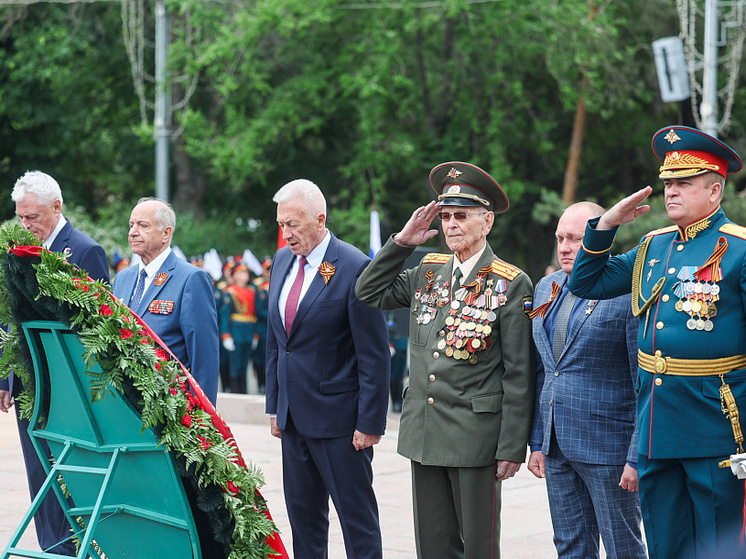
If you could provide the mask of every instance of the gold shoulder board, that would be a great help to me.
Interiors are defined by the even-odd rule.
[[[652,231],[646,234],[645,237],[650,237],[662,234],[676,231],[679,228],[675,225],[671,225],[673,226],[668,226],[663,228]]]
[[[517,267],[500,260],[494,259],[492,265],[492,272],[506,279],[511,280],[515,279],[522,271],[521,269]]]
[[[734,223],[727,223],[720,227],[719,231],[724,233],[744,239],[746,239],[746,227],[741,226]]]
[[[443,264],[447,262],[451,258],[451,254],[429,253],[423,258],[422,263],[425,264]]]

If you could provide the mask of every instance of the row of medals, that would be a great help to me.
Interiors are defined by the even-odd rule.
[[[715,282],[685,281],[676,285],[674,289],[679,299],[675,304],[675,309],[680,312],[686,312],[690,317],[685,324],[688,329],[709,332],[713,330],[714,325],[711,319],[719,312],[714,302],[719,300],[720,287]]]
[[[489,344],[488,338],[492,331],[491,323],[496,320],[495,309],[508,301],[504,293],[494,295],[492,290],[493,280],[489,279],[484,292],[473,298],[477,299],[470,305],[463,304],[470,292],[463,287],[454,293],[454,300],[450,302],[449,316],[445,318],[446,330],[439,332],[439,336],[445,336],[437,342],[437,349],[445,352],[446,356],[459,360],[467,360],[472,364],[477,363],[478,358],[475,352],[486,348]],[[419,300],[421,313],[416,320],[420,324],[428,324],[435,316],[438,310],[430,305],[443,307],[448,303],[450,294],[447,281],[442,286],[438,283],[434,283],[434,292],[422,294],[417,292],[414,297]]]

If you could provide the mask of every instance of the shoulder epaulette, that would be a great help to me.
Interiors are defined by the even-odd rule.
[[[517,267],[500,260],[494,259],[492,265],[492,272],[508,280],[512,280],[519,275],[523,271]]]
[[[734,223],[727,223],[720,227],[719,231],[739,238],[746,239],[746,227],[741,226]]]
[[[646,238],[666,233],[674,232],[678,230],[678,227],[675,225],[665,227],[650,232],[645,235]]]
[[[425,264],[444,264],[450,259],[452,255],[448,254],[433,253],[429,253],[423,258],[422,263]]]

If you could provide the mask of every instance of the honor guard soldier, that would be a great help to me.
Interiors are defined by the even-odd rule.
[[[729,221],[720,206],[727,175],[742,170],[742,160],[728,145],[696,129],[671,125],[658,131],[652,139],[653,152],[662,163],[660,170],[667,213],[674,225],[648,233],[636,248],[616,257],[608,253],[618,226],[630,222],[650,209],[641,203],[654,191],[649,186],[620,201],[602,216],[589,221],[570,281],[570,290],[581,298],[609,299],[631,291],[633,312],[639,317],[639,370],[638,377],[639,475],[642,509],[649,554],[652,559],[744,557],[742,526],[744,519],[744,484],[726,467],[729,456],[742,451],[743,434],[739,416],[746,408],[746,229]]]
[[[250,272],[248,266],[242,262],[238,262],[232,270],[233,283],[227,287],[224,297],[223,312],[220,317],[221,323],[221,339],[223,347],[230,352],[230,389],[231,393],[247,394],[247,371],[252,358],[255,329],[255,325],[257,321],[256,310],[256,297],[257,289],[250,281]]]
[[[468,163],[450,162],[435,166],[428,178],[439,199],[415,210],[403,230],[389,239],[357,281],[356,294],[363,303],[382,309],[410,308],[410,385],[405,388],[397,451],[411,460],[416,544],[419,559],[440,559],[445,556],[478,559],[499,558],[500,483],[516,474],[524,460],[533,408],[535,372],[531,360],[531,320],[532,282],[522,270],[497,258],[486,240],[496,213],[507,211],[509,202],[501,187],[486,171]],[[429,227],[436,216],[441,218],[446,242],[453,254],[427,254],[416,268],[399,273],[413,249],[438,233]]]

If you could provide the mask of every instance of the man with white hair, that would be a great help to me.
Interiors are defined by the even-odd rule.
[[[219,370],[219,339],[216,307],[214,302],[211,278],[205,271],[178,257],[170,246],[176,223],[176,216],[170,205],[156,198],[142,198],[133,210],[129,222],[129,242],[132,252],[142,257],[140,264],[126,269],[117,274],[113,285],[114,295],[123,300],[161,339],[190,372],[212,403],[216,402]]]
[[[319,188],[310,181],[302,179],[288,183],[275,194],[273,201],[277,203],[277,220],[287,245],[276,253],[272,264],[269,290],[266,377],[266,410],[270,417],[272,435],[281,438],[285,498],[292,531],[295,559],[320,559],[328,556],[329,500],[331,496],[339,517],[348,558],[379,559],[383,556],[377,503],[372,486],[373,445],[379,442],[384,432],[387,412],[390,363],[387,326],[383,312],[366,307],[357,300],[354,291],[356,279],[371,260],[359,250],[337,238],[326,229],[326,202]]]
[[[15,202],[16,214],[25,228],[29,230],[43,246],[51,251],[60,253],[70,262],[85,270],[92,279],[109,282],[109,266],[104,249],[89,236],[74,228],[62,214],[63,199],[60,187],[56,180],[48,174],[38,171],[29,171],[16,181],[10,198]],[[64,556],[76,556],[75,547],[70,539],[70,525],[53,493],[48,493],[34,517],[38,541],[41,549]],[[16,406],[17,421],[31,498],[35,497],[47,477],[46,473],[28,435],[29,420],[20,419]],[[13,404],[13,399],[24,389],[19,378],[12,374],[9,379],[0,379],[0,411],[7,413]],[[42,441],[48,460],[51,455],[46,443]]]

